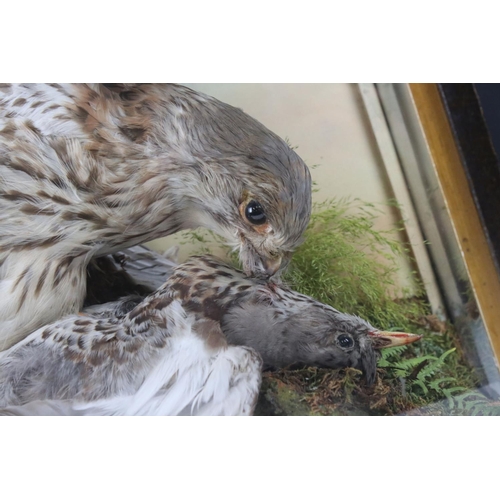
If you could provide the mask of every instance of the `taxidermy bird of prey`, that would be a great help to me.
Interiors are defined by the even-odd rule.
[[[309,220],[311,205],[311,179],[306,165],[284,141],[240,110],[182,86],[162,84],[115,85],[85,84],[2,84],[0,88],[0,297],[0,349],[5,349],[37,328],[81,308],[85,294],[85,272],[90,259],[189,228],[206,227],[225,237],[228,243],[239,250],[244,270],[250,274],[273,275],[297,245]]]
[[[41,328],[0,355],[0,414],[133,415],[252,415],[259,391],[262,365],[275,368],[298,364],[335,368],[352,366],[364,371],[368,384],[374,383],[376,372],[376,355],[374,349],[413,342],[421,337],[413,334],[379,332],[364,320],[341,312],[273,282],[251,278],[211,257],[195,257],[178,267],[163,286],[145,299],[126,299],[117,303],[89,307],[83,315],[73,315]]]

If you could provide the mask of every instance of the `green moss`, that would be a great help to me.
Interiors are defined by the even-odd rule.
[[[289,385],[280,380],[268,376],[264,376],[258,403],[254,414],[257,416],[267,416],[271,415],[276,416],[284,415],[291,416],[295,416],[314,415],[314,412],[308,404],[304,400],[296,390],[294,386]]]
[[[397,257],[408,253],[406,248],[395,238],[395,231],[378,231],[373,228],[378,213],[373,205],[360,202],[336,202],[332,201],[316,206],[306,233],[304,242],[295,253],[285,278],[295,290],[313,297],[342,311],[365,318],[379,328],[384,329],[402,330],[409,329],[413,319],[428,314],[428,307],[424,300],[424,289],[415,275],[416,296],[412,300],[394,301],[394,295],[408,296],[408,291],[397,289]]]

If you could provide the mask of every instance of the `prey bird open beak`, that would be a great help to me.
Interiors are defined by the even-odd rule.
[[[378,349],[392,347],[408,344],[420,340],[423,336],[410,333],[398,332],[372,331],[374,332],[369,332],[369,336],[372,341],[374,349]]]

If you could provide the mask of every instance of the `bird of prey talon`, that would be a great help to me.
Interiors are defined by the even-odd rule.
[[[251,278],[210,256],[192,258],[176,268],[163,286],[145,298],[131,297],[114,303],[91,306],[84,311],[87,316],[71,315],[39,329],[0,355],[0,415],[251,415],[255,406],[260,386],[262,368],[278,368],[298,364],[331,368],[353,367],[363,371],[368,384],[373,384],[376,374],[376,349],[417,341],[421,336],[399,332],[380,332],[360,318],[343,313],[279,284],[256,278]]]
[[[7,348],[39,327],[81,309],[86,291],[86,270],[90,260],[185,229],[205,227],[223,236],[238,251],[246,274],[269,276],[277,272],[297,245],[309,221],[311,206],[311,182],[309,170],[297,154],[280,138],[242,111],[215,99],[178,85],[156,84],[1,84],[0,89],[0,296],[0,350]]]

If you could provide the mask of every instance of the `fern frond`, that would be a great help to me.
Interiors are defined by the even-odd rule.
[[[444,363],[445,359],[452,353],[456,351],[456,348],[452,348],[444,353],[438,358],[435,358],[434,361],[421,370],[421,371],[418,375],[418,379],[423,381],[428,377],[435,374],[437,370],[441,368]]]
[[[408,377],[409,371],[421,364],[425,361],[430,360],[436,360],[439,358],[429,355],[417,357],[406,359],[393,363],[392,366],[396,369],[401,370],[405,372]]]
[[[413,381],[412,385],[416,385],[422,389],[424,395],[427,395],[429,391],[429,390],[423,381],[417,379]]]
[[[437,392],[439,392],[441,389],[440,385],[446,382],[453,382],[456,380],[452,377],[444,377],[442,378],[436,379],[430,382],[429,383],[429,388]]]

